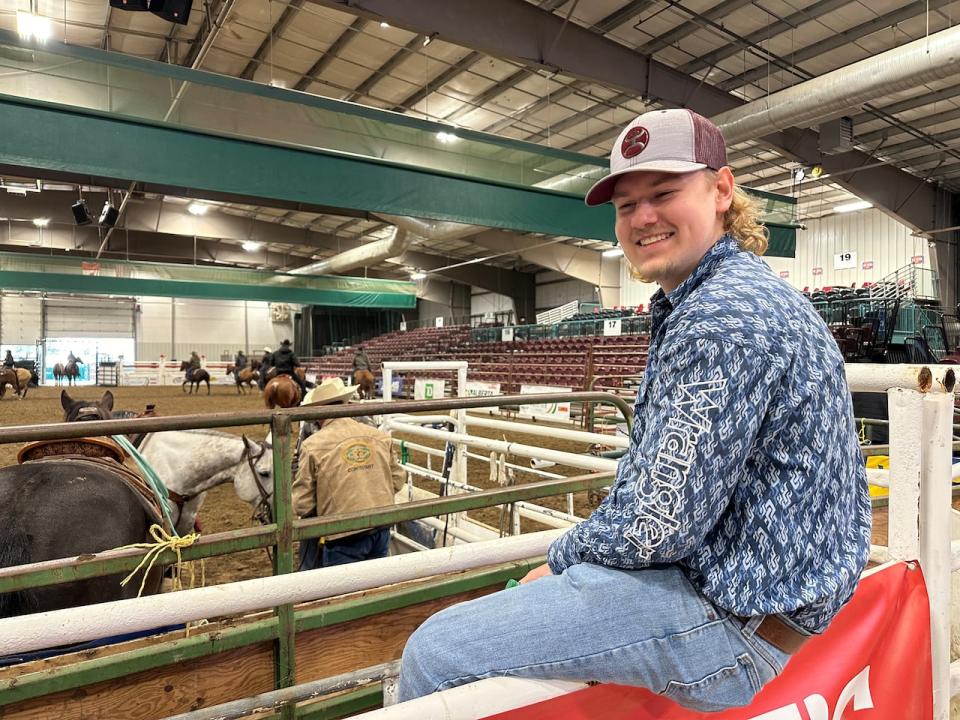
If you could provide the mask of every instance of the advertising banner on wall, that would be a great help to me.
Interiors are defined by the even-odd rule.
[[[929,720],[932,716],[932,684],[929,604],[920,567],[897,563],[878,570],[863,578],[852,600],[841,611],[824,634],[810,639],[790,661],[782,674],[765,686],[749,706],[710,714],[686,710],[667,698],[642,689],[608,684],[599,685],[536,704],[491,716],[487,720],[584,720],[601,717],[607,720],[814,720]]]
[[[414,385],[414,399],[419,400],[424,400],[439,399],[445,397],[446,385],[446,380],[441,379],[423,378],[416,378]]]
[[[563,422],[570,422],[570,402],[552,403],[524,405],[520,406],[519,416]],[[521,385],[520,394],[570,392],[571,388],[565,387],[530,385]]]
[[[497,382],[491,382],[473,381],[467,380],[465,387],[467,397],[487,397],[501,394],[501,384]],[[497,411],[500,407],[494,406],[475,409],[483,411],[488,410]]]

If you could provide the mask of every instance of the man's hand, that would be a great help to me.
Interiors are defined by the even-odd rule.
[[[552,575],[552,572],[549,565],[546,563],[530,571],[525,577],[520,580],[520,584],[526,584],[542,577]]]

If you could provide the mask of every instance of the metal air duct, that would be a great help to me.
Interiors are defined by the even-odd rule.
[[[925,83],[954,76],[960,69],[960,25],[909,43],[900,47],[842,68],[715,116],[711,119],[722,130],[728,146],[792,127],[810,127],[824,121],[844,114],[848,109],[882,96],[913,88]]]
[[[395,226],[391,235],[387,238],[352,249],[322,260],[289,271],[290,274],[309,275],[322,275],[347,271],[359,267],[367,266],[378,263],[389,258],[402,254],[412,239],[408,231]]]

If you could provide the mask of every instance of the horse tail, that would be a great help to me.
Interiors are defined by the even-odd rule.
[[[9,530],[0,534],[0,568],[29,564],[31,560],[30,545],[27,535],[21,532]],[[28,589],[0,594],[0,618],[27,614],[36,611],[38,604],[34,593]]]

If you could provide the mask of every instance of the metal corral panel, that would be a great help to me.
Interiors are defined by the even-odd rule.
[[[5,346],[12,345],[34,345],[43,334],[42,324],[43,320],[42,298],[5,294],[0,297],[0,344]]]
[[[135,302],[131,299],[72,298],[47,298],[44,304],[45,337],[95,337],[134,338],[134,318]]]

